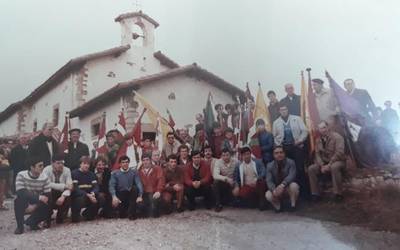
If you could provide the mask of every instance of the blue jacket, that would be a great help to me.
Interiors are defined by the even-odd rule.
[[[243,178],[244,180],[243,171],[243,162],[239,162],[236,166],[235,168],[234,175],[234,179],[235,185],[238,185],[239,187],[243,186]],[[264,164],[259,160],[255,159],[251,159],[253,160],[251,161],[255,163],[255,169],[257,173],[257,176],[258,180],[262,180],[265,179],[266,171]]]
[[[124,172],[119,169],[117,170],[112,172],[111,177],[109,184],[109,191],[112,196],[115,196],[117,192],[126,191],[131,191],[132,187],[135,186],[138,190],[138,194],[140,197],[143,193],[143,187],[138,173],[136,170],[130,169]]]
[[[274,142],[273,134],[267,131],[262,131],[264,132],[259,133],[258,137],[262,155],[262,158],[265,164],[272,161],[273,159],[272,150],[273,152]]]

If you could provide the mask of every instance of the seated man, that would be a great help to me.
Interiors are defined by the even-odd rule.
[[[121,156],[119,159],[120,169],[112,172],[111,177],[109,184],[109,191],[112,197],[112,204],[113,208],[118,208],[120,218],[124,218],[128,217],[131,221],[137,218],[136,213],[136,207],[137,203],[141,203],[143,201],[142,199],[143,189],[141,181],[137,171],[129,167],[130,160],[128,156]]]
[[[51,194],[52,199],[50,205],[50,217],[52,214],[54,209],[57,209],[56,221],[57,225],[62,223],[66,217],[71,203],[70,197],[72,188],[72,181],[71,172],[69,168],[64,166],[64,161],[62,155],[55,155],[52,160],[52,164],[44,168],[43,172],[48,178],[50,182]]]
[[[16,178],[16,192],[17,196],[14,202],[14,210],[17,223],[17,227],[14,233],[16,234],[20,234],[24,233],[24,223],[29,226],[33,230],[39,229],[38,224],[43,221],[49,221],[50,217],[49,218],[50,213],[49,200],[51,193],[50,183],[46,175],[42,174],[43,168],[43,160],[32,158],[29,163],[31,169],[19,172]],[[31,213],[31,216],[24,222],[24,217],[25,213]]]
[[[143,202],[139,203],[139,208],[142,214],[146,217],[151,216],[155,218],[159,216],[159,208],[161,196],[165,186],[165,180],[163,171],[161,167],[153,165],[151,159],[151,155],[146,153],[142,155],[142,165],[139,170],[139,174],[141,182],[143,186]]]
[[[232,191],[234,187],[234,174],[235,168],[238,163],[238,161],[231,157],[231,153],[228,148],[224,148],[222,151],[221,159],[218,159],[215,164],[213,171],[213,175],[214,183],[213,187],[214,195],[216,202],[215,212],[219,212],[223,209],[222,201],[225,197],[225,201],[229,201],[232,196]]]
[[[71,207],[71,218],[73,223],[81,221],[81,209],[86,208],[83,213],[83,217],[87,220],[93,220],[97,214],[99,206],[98,205],[98,186],[96,176],[93,172],[89,171],[90,165],[90,158],[86,156],[80,157],[80,168],[72,171],[73,187],[73,191],[71,195],[72,200]]]
[[[265,195],[267,200],[272,204],[276,212],[281,212],[281,202],[284,196],[284,195],[288,194],[290,198],[291,203],[291,207],[290,211],[294,211],[296,207],[296,202],[298,198],[299,194],[299,185],[295,182],[296,176],[296,166],[294,161],[286,157],[284,150],[282,146],[276,146],[273,151],[274,161],[270,162],[267,166],[266,179],[268,190]]]
[[[233,196],[235,197],[245,205],[255,206],[257,203],[260,210],[265,210],[265,193],[266,189],[265,178],[265,167],[261,161],[252,159],[252,155],[251,148],[247,145],[241,148],[242,162],[237,165],[235,169],[234,175],[235,187],[233,190]]]
[[[112,218],[111,199],[112,199],[111,195],[109,191],[109,183],[111,176],[111,172],[106,158],[102,156],[100,156],[95,159],[94,164],[94,172],[96,176],[96,179],[99,189],[98,195],[99,209],[102,209],[100,213],[100,216],[106,218]]]
[[[318,128],[320,135],[316,143],[315,156],[314,164],[309,167],[308,172],[310,182],[310,186],[313,200],[316,201],[320,199],[320,192],[318,184],[318,175],[321,174],[330,173],[332,178],[333,190],[336,201],[343,201],[342,190],[342,175],[341,170],[345,168],[346,164],[346,158],[344,152],[344,138],[339,134],[330,130],[326,121],[319,122]]]
[[[178,212],[183,212],[184,184],[183,186],[184,180],[184,172],[182,167],[177,166],[177,156],[171,154],[167,159],[167,163],[164,170],[165,182],[165,186],[164,190],[162,194],[162,198],[166,206],[167,213],[172,213],[172,201],[174,196],[176,197],[177,203],[176,207]]]
[[[203,196],[207,210],[212,207],[212,187],[211,189],[212,178],[211,174],[210,167],[206,162],[201,160],[201,156],[200,151],[193,150],[191,154],[192,160],[191,164],[185,167],[184,172],[185,192],[189,203],[188,206],[189,210],[194,210],[196,207],[195,198],[199,196]]]

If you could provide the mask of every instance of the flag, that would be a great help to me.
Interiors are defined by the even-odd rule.
[[[164,139],[161,129],[161,122],[159,117],[158,120],[158,121],[156,129],[156,136],[155,141],[157,142],[157,146],[158,150],[160,150],[161,151],[163,147],[164,143]]]
[[[307,69],[308,73],[308,86],[306,86],[305,79],[303,70],[301,73],[301,116],[309,132],[309,149],[310,157],[314,153],[315,149],[315,142],[318,135],[317,126],[320,120],[319,113],[317,107],[315,96],[312,87],[310,69]]]
[[[123,135],[127,134],[126,133],[126,120],[124,114],[124,109],[122,109],[118,116],[119,120],[117,124],[116,129]]]
[[[107,152],[106,141],[106,114],[104,111],[102,118],[102,120],[100,124],[98,138],[98,145],[97,152],[100,154],[104,154]]]
[[[169,119],[168,123],[171,128],[174,128],[175,126],[176,125],[174,120],[169,110],[167,108],[167,112]]]
[[[251,93],[249,86],[249,84],[250,83],[246,82],[246,88],[245,95],[246,99],[250,100],[254,102],[254,98]]]
[[[66,113],[65,118],[65,120],[63,128],[61,132],[61,135],[59,139],[59,142],[62,148],[62,150],[64,153],[67,149],[68,151],[68,143],[70,124],[69,118],[69,114],[67,113]]]
[[[145,98],[135,91],[134,94],[134,98],[139,101],[139,102],[146,110],[147,117],[148,117],[152,125],[153,125],[155,129],[159,120],[160,122],[160,128],[162,132],[163,138],[166,138],[167,133],[171,131],[171,127],[169,126],[169,122],[164,118],[159,113]]]
[[[257,120],[261,119],[264,121],[265,125],[267,131],[271,131],[271,125],[269,119],[269,112],[266,104],[261,86],[260,82],[256,98],[255,106],[253,114],[254,119],[253,120],[253,126],[249,129],[248,142],[249,146],[251,147],[253,155],[257,158],[262,158],[261,147],[260,148],[258,137],[256,124]]]
[[[212,96],[210,91],[207,99],[206,106],[204,110],[204,128],[208,135],[211,135],[213,130],[213,124],[214,124],[216,120],[216,116],[214,113],[214,108],[212,102]]]

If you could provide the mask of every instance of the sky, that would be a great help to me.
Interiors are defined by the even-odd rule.
[[[325,80],[324,69],[328,70],[339,85],[347,78],[353,78],[359,88],[367,89],[377,104],[382,107],[384,100],[391,100],[397,104],[400,100],[398,90],[400,67],[399,61],[400,49],[400,1],[392,0],[205,0],[66,0],[37,0],[33,1],[19,0],[0,0],[0,88],[0,110],[25,97],[72,58],[120,45],[120,27],[113,19],[120,14],[135,11],[137,1],[144,12],[160,23],[156,31],[156,48],[181,65],[195,63],[243,89],[248,81],[254,93],[259,81],[264,91],[275,90],[280,98],[284,96],[283,85],[292,82],[300,93],[300,71],[312,67],[312,77]]]

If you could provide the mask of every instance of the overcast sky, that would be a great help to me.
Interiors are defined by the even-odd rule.
[[[261,81],[264,92],[272,89],[278,92],[280,98],[283,94],[283,84],[291,82],[299,86],[301,69],[312,67],[313,77],[324,77],[323,70],[327,68],[340,85],[345,78],[354,78],[358,87],[368,89],[377,104],[381,106],[385,99],[390,99],[396,103],[400,101],[398,93],[400,67],[399,63],[400,49],[400,1],[395,0],[169,0],[140,0],[143,11],[160,23],[156,33],[156,47],[181,65],[189,64],[194,62],[242,88],[247,80],[255,90],[257,81]],[[106,49],[120,45],[120,26],[113,20],[119,14],[135,10],[134,0],[0,0],[0,86],[0,110],[25,97],[71,58]]]

